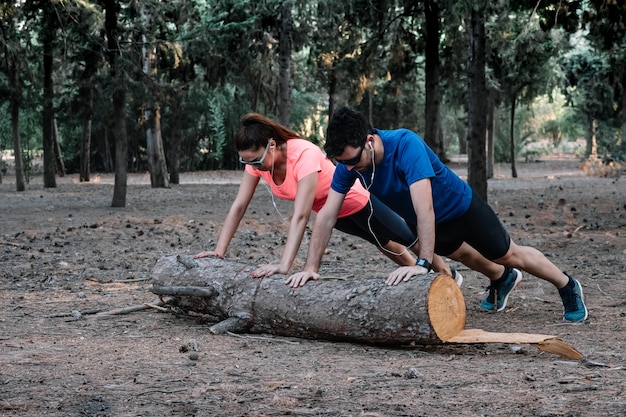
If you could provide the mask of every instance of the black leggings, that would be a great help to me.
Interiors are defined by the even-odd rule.
[[[469,209],[462,216],[436,225],[436,239],[435,252],[442,256],[447,256],[455,251],[465,242],[482,254],[486,259],[493,260],[503,257],[510,248],[510,236],[491,207],[474,191]]]
[[[374,196],[370,195],[369,204],[366,204],[364,208],[358,212],[349,216],[337,219],[335,228],[343,232],[360,237],[377,246],[384,246],[391,240],[402,244],[409,247],[415,244],[417,239],[415,229],[411,230],[408,224],[398,215]]]

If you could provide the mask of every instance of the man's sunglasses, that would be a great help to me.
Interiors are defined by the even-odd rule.
[[[359,151],[356,156],[350,159],[345,160],[335,159],[336,162],[341,164],[348,165],[355,165],[359,163],[361,159],[362,153],[364,149],[367,139],[366,139],[359,149]]]
[[[263,165],[264,160],[270,148],[270,141],[274,139],[270,137],[267,144],[264,152],[260,158],[252,161],[246,161],[241,158],[241,155],[239,158],[239,162],[246,165],[259,166]]]

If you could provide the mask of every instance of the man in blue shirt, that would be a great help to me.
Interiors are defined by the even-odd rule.
[[[373,129],[362,114],[348,108],[341,108],[330,119],[324,150],[328,157],[338,162],[326,204],[317,214],[315,231],[310,242],[307,262],[303,271],[291,276],[291,281],[303,285],[310,279],[320,279],[317,271],[344,196],[357,179],[375,196],[417,230],[419,244],[412,249],[419,257],[417,265],[398,268],[389,275],[387,284],[396,285],[416,275],[428,273],[435,254],[449,257],[490,278],[489,293],[482,303],[480,308],[490,311],[500,311],[505,308],[511,291],[518,286],[522,278],[521,270],[552,283],[558,290],[564,305],[564,321],[583,322],[588,316],[580,283],[559,269],[535,248],[515,244],[490,206],[464,181],[442,163],[419,135],[407,129],[389,130]]]

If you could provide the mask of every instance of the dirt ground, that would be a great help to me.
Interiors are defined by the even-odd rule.
[[[578,363],[531,347],[496,344],[385,347],[258,335],[210,335],[207,322],[150,308],[126,314],[104,315],[131,306],[157,303],[159,298],[149,291],[152,266],[160,256],[176,253],[193,254],[213,247],[221,224],[237,190],[238,171],[184,174],[180,184],[167,189],[150,189],[148,175],[130,176],[126,209],[111,208],[113,177],[95,175],[90,183],[79,183],[76,176],[59,178],[56,189],[43,189],[40,178],[33,179],[27,192],[17,193],[9,173],[0,186],[0,416],[9,416],[425,416],[626,416],[626,178],[586,176],[578,161],[547,160],[518,165],[519,178],[511,180],[508,166],[497,166],[496,178],[489,182],[489,199],[516,242],[535,247],[583,283],[590,318],[583,324],[562,323],[562,305],[554,287],[527,274],[503,313],[491,314],[478,310],[488,280],[457,264],[465,279],[462,289],[467,308],[466,327],[498,332],[546,333],[561,338],[586,356]],[[291,204],[277,200],[278,213],[267,190],[260,186],[227,256],[251,264],[277,261],[284,241]],[[382,279],[395,267],[367,243],[335,231],[321,274],[347,270],[356,277],[374,274]],[[467,171],[461,162],[450,165],[463,176]],[[301,267],[307,243],[298,257]]]

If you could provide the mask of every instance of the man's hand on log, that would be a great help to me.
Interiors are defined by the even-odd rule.
[[[288,285],[293,288],[304,286],[307,281],[312,279],[313,280],[319,280],[321,276],[317,273],[312,271],[301,271],[290,276],[284,283]]]
[[[422,274],[426,274],[429,272],[425,267],[417,266],[406,266],[400,267],[391,273],[389,275],[386,281],[386,285],[397,285],[401,283],[407,281],[414,276]]]
[[[225,257],[224,256],[214,251],[203,251],[193,256],[194,259],[209,257],[215,257],[223,259]]]
[[[258,266],[256,270],[250,275],[255,278],[261,278],[268,277],[275,274],[288,274],[288,268],[285,268],[278,264],[263,264]]]

